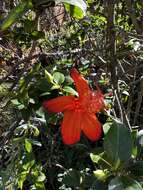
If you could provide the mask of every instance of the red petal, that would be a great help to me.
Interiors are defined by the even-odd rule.
[[[105,107],[104,98],[103,94],[101,92],[97,91],[96,92],[92,92],[88,103],[87,108],[89,112],[97,113],[98,112],[103,108]]]
[[[76,88],[80,97],[88,95],[88,94],[90,90],[88,83],[79,73],[74,67],[71,71],[71,76],[75,83]]]
[[[49,111],[52,112],[62,112],[71,107],[74,99],[76,97],[72,96],[60,96],[62,97],[58,97],[54,99],[45,101],[44,103],[43,101],[43,107]]]
[[[85,113],[84,113],[83,117],[84,119],[82,121],[82,130],[87,137],[91,140],[93,141],[97,140],[101,137],[102,131],[101,125],[97,118],[95,114]]]
[[[61,132],[63,140],[64,143],[68,145],[74,144],[80,140],[81,126],[82,114],[79,112],[70,111],[66,111],[64,114],[64,118],[62,124]]]

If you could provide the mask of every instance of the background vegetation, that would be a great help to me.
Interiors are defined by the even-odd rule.
[[[64,190],[76,189],[83,190],[143,190],[143,132],[142,130],[143,124],[143,37],[142,33],[143,25],[142,19],[143,13],[143,0],[87,0],[86,2],[82,0],[0,0],[0,101],[0,190],[15,190],[19,189],[28,190],[55,190],[59,189]],[[97,81],[102,91],[106,98],[105,99],[108,108],[103,112],[98,114],[98,118],[103,125],[103,137],[97,142],[92,142],[82,135],[80,142],[71,146],[64,145],[61,140],[60,129],[62,114],[55,114],[45,112],[42,107],[42,101],[62,95],[76,94],[73,83],[69,75],[71,67],[76,67],[84,76],[89,82],[92,89],[95,89],[95,81]]]

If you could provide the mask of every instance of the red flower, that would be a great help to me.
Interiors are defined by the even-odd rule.
[[[104,101],[103,96],[98,87],[96,92],[91,91],[87,82],[78,72],[74,67],[71,71],[71,76],[75,83],[76,88],[78,92],[79,97],[70,96],[66,96],[58,97],[54,99],[46,101],[43,104],[44,108],[51,112],[64,112],[64,117],[62,122],[61,131],[62,136],[63,140],[64,143],[69,145],[78,142],[80,139],[81,130],[90,140],[94,141],[97,140],[101,137],[101,134],[102,130],[101,125],[97,118],[95,114],[96,113],[100,111],[100,109],[104,107]]]

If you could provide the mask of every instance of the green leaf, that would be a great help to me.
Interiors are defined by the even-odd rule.
[[[23,184],[26,179],[27,176],[29,172],[28,171],[24,171],[20,173],[20,177],[18,179],[18,187],[21,189],[23,189]]]
[[[83,18],[84,15],[83,12],[79,7],[73,6],[69,4],[66,4],[65,2],[65,7],[68,12],[70,12],[70,15],[75,18],[79,19]]]
[[[46,96],[50,94],[50,92],[47,92],[40,94],[40,96]]]
[[[63,74],[59,72],[55,72],[53,75],[53,77],[54,81],[58,84],[62,84],[64,82],[65,78]]]
[[[26,130],[28,129],[28,125],[27,124],[23,124],[17,127],[17,131],[18,130],[20,129],[21,131],[21,129]]]
[[[107,134],[109,130],[112,125],[112,122],[107,122],[103,125],[103,129],[105,136]]]
[[[110,183],[109,182],[108,190],[143,190],[143,188],[142,188],[140,183],[137,181],[127,176],[123,176],[121,177],[117,177],[112,179]]]
[[[138,131],[136,130],[132,130],[131,134],[132,140],[132,157],[137,157],[138,152],[137,141],[137,135]]]
[[[45,77],[49,83],[53,83],[53,77],[46,69],[45,71]]]
[[[112,161],[116,163],[120,161],[127,161],[129,160],[131,156],[132,146],[132,140],[130,131],[122,123],[115,121],[113,121],[113,122],[106,136],[105,135],[104,144],[104,148],[107,154]]]
[[[32,125],[29,126],[33,129],[33,132],[34,136],[39,136],[39,132],[40,133],[38,128],[36,126]]]
[[[94,3],[94,0],[88,0],[86,1],[90,4]]]
[[[34,145],[42,147],[40,146],[42,146],[41,142],[31,139],[30,142],[30,143]]]
[[[25,139],[25,148],[28,153],[30,153],[32,151],[32,147],[31,143],[29,139]]]
[[[54,84],[51,88],[51,90],[60,89],[60,85],[56,84]]]
[[[12,99],[11,101],[13,105],[17,106],[21,104],[18,100],[19,99]]]
[[[123,184],[120,178],[118,177],[114,178],[113,178],[109,184],[108,189],[109,190],[123,190],[124,189]]]
[[[34,156],[30,153],[31,154],[27,153],[23,159],[22,161],[22,165],[23,169],[29,172],[29,171],[35,163]]]
[[[86,4],[84,0],[56,0],[56,3],[64,3],[67,10],[70,11],[70,12],[72,16],[77,18],[78,19],[83,18],[86,14],[87,5]]]
[[[107,156],[105,150],[104,153],[102,148],[96,148],[96,150],[92,153],[90,153],[90,157],[93,162],[94,163],[95,163],[101,166],[102,169],[106,169],[109,168],[109,170],[112,166],[112,162],[111,161]]]
[[[64,86],[63,91],[64,91],[72,95],[78,96],[78,94],[74,89],[69,86]]]
[[[41,182],[45,181],[46,177],[44,173],[40,172],[36,180],[36,182]]]
[[[93,171],[93,172],[95,176],[98,180],[105,181],[108,176],[108,174],[106,170],[102,170],[98,169],[99,170]]]
[[[35,185],[36,189],[39,190],[45,190],[45,186],[43,182],[42,183],[38,182],[40,183],[36,182]]]
[[[20,3],[12,10],[3,23],[1,28],[3,29],[1,30],[4,30],[8,28],[9,27],[20,18],[21,18],[23,14],[31,8],[32,8],[33,5],[32,4],[30,1],[25,1],[21,3]]]
[[[11,101],[13,105],[19,109],[20,110],[24,109],[25,107],[23,103],[22,105],[22,103],[17,100],[19,99],[12,99]]]
[[[99,155],[101,154],[97,155],[92,153],[90,155],[91,160],[95,163],[98,163],[99,161],[102,157],[100,156],[103,154]]]

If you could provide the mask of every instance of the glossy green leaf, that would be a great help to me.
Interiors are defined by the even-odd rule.
[[[60,85],[56,84],[54,84],[51,88],[51,90],[60,89]]]
[[[39,190],[46,190],[45,187],[44,183],[42,182],[36,182],[35,185],[36,189]]]
[[[106,136],[105,135],[104,144],[104,148],[108,156],[112,161],[116,163],[120,161],[128,161],[130,159],[132,150],[132,140],[130,131],[121,123],[116,121],[113,121],[113,123],[110,128]]]
[[[42,146],[41,142],[31,139],[30,142],[30,143],[34,145],[42,147],[40,146]]]
[[[79,19],[83,18],[84,15],[82,10],[78,7],[65,3],[65,7],[68,12],[70,12],[70,15],[75,18]]]
[[[49,83],[52,83],[53,81],[53,77],[46,69],[45,72],[45,77]]]
[[[107,171],[101,170],[100,169],[93,171],[93,172],[95,176],[98,180],[105,181],[108,176],[108,175]]]
[[[105,134],[107,134],[109,130],[112,125],[112,122],[106,122],[103,126],[104,135]]]
[[[32,125],[29,126],[33,129],[33,135],[35,136],[39,136],[39,132],[40,133],[38,128],[36,126]]]
[[[138,152],[137,141],[137,137],[138,131],[136,130],[132,130],[131,134],[132,140],[132,157],[135,156],[133,157],[137,157]]]
[[[23,184],[26,179],[27,175],[28,175],[28,171],[24,171],[20,173],[20,177],[18,179],[18,187],[21,189],[23,189]]]
[[[31,160],[29,155],[28,158],[27,156],[23,162],[23,166],[22,164],[23,169],[29,172],[29,171],[33,165],[34,165],[35,161],[32,157]]]
[[[9,14],[3,23],[1,28],[3,29],[1,30],[4,30],[11,26],[12,24],[22,17],[23,14],[31,8],[32,8],[33,5],[32,4],[30,1],[25,1],[20,3],[9,13]]]
[[[78,94],[74,89],[69,86],[64,86],[63,91],[64,91],[70,94],[71,95],[79,96],[78,95]]]
[[[143,189],[140,183],[137,181],[127,176],[123,176],[121,177],[117,177],[112,179],[109,184],[108,189],[109,190],[143,190]]]
[[[89,4],[94,3],[94,0],[87,0],[87,1]]]
[[[19,109],[20,110],[24,109],[25,107],[23,103],[22,105],[22,103],[17,100],[19,99],[12,99],[11,101],[13,105]]]
[[[83,18],[86,14],[87,5],[86,4],[84,0],[56,0],[56,3],[65,3],[65,6],[68,11],[69,11],[72,16],[78,18],[78,19]]]
[[[29,139],[25,139],[25,148],[28,153],[30,153],[32,151],[32,147],[31,143]]]
[[[12,99],[11,101],[13,105],[17,106],[21,104],[18,100],[19,99]]]
[[[53,75],[53,77],[54,81],[58,84],[62,84],[64,82],[65,78],[63,74],[59,72],[55,72]]]
[[[98,163],[101,158],[101,155],[100,154],[98,155],[91,153],[90,156],[91,160],[95,163]]]
[[[38,182],[42,182],[45,181],[46,177],[44,173],[40,172],[38,176],[36,181]]]
[[[96,148],[96,150],[92,153],[90,153],[90,157],[93,163],[95,163],[101,166],[104,170],[108,168],[111,169],[112,165],[112,163],[110,159],[109,160],[109,156],[108,158],[105,151],[104,152],[102,148]]]
[[[123,189],[123,184],[120,178],[118,177],[114,178],[113,178],[109,184],[108,189],[109,190],[123,190],[124,188]]]

